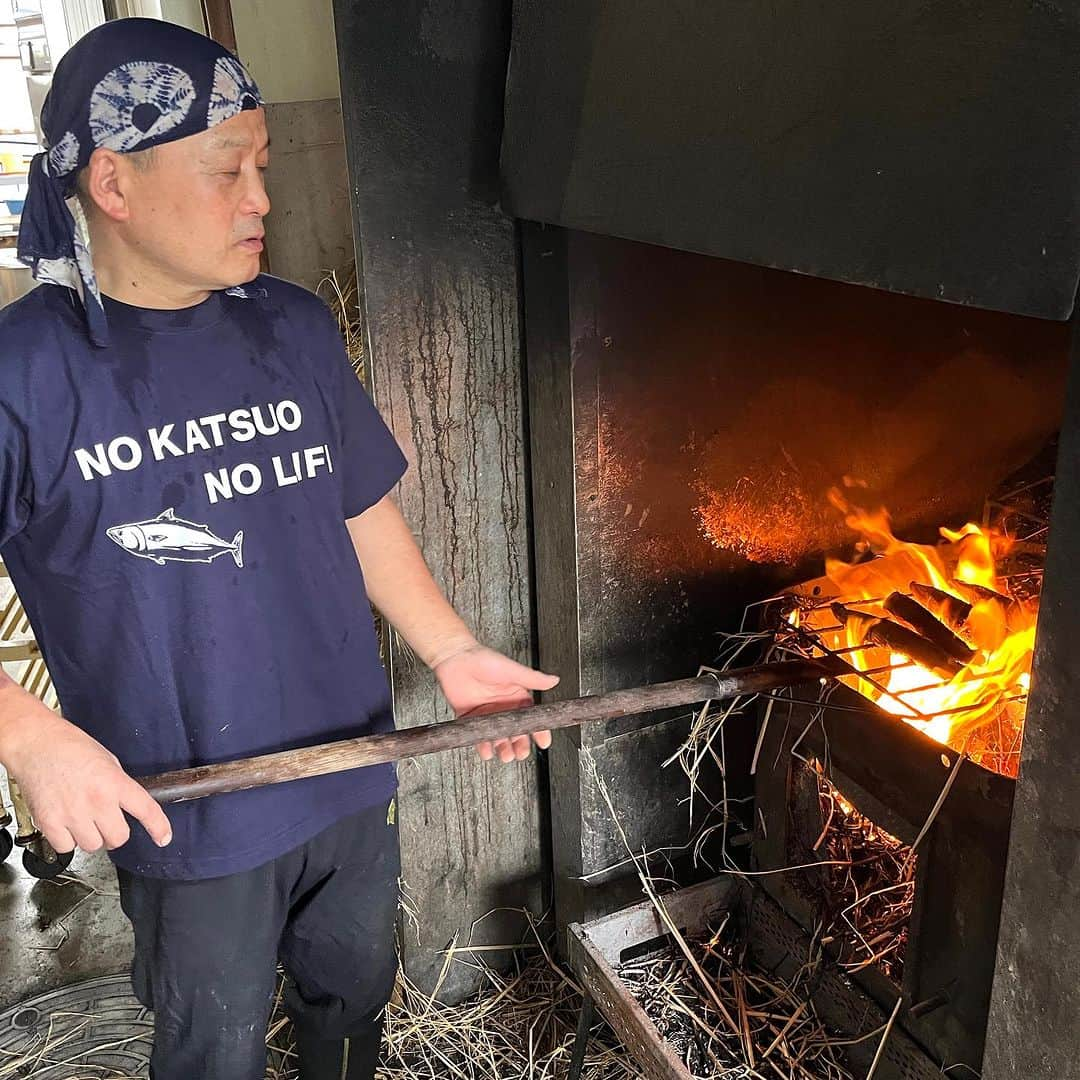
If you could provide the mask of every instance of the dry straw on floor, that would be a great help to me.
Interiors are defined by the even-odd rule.
[[[567,1074],[582,997],[575,982],[552,957],[535,926],[525,946],[487,946],[446,950],[443,977],[454,963],[466,963],[478,971],[485,989],[459,1005],[447,1005],[423,993],[402,976],[388,1011],[378,1080],[560,1080]],[[65,1033],[49,1022],[25,1053],[0,1056],[0,1080],[136,1080],[129,1074],[94,1065],[95,1055],[119,1046],[115,1030],[107,1039],[87,1041],[87,1028],[96,1018],[89,1013]],[[641,1080],[641,1072],[602,1022],[597,1023],[590,1040],[581,1080]],[[299,1080],[290,1022],[282,1009],[283,980],[279,984],[267,1036],[268,1054],[266,1080]],[[510,951],[515,959],[509,971],[495,970],[484,958]],[[141,1030],[122,1041],[149,1054],[149,1033]]]
[[[446,1005],[420,991],[401,975],[393,1002],[388,1009],[378,1080],[557,1080],[567,1074],[581,999],[579,987],[552,957],[537,933],[517,957],[530,954],[530,960],[519,959],[507,973],[496,970],[484,961],[484,953],[506,951],[497,946],[446,951],[444,975],[452,963],[466,963],[480,971],[485,989],[459,1005]],[[590,1041],[581,1080],[641,1080],[641,1072],[603,1024],[598,1022]],[[298,1080],[289,1024],[280,1011],[280,999],[268,1037],[270,1047],[267,1080]]]

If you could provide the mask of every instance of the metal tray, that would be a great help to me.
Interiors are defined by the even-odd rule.
[[[587,993],[569,1080],[578,1078],[593,1007],[598,1009],[650,1080],[692,1080],[691,1074],[620,979],[616,968],[625,960],[667,947],[670,942],[666,928],[651,902],[646,901],[584,924],[574,923],[568,929],[568,960]],[[704,932],[729,910],[746,921],[750,958],[755,965],[789,978],[809,954],[810,943],[805,933],[767,893],[732,875],[722,875],[664,897],[664,905],[673,923],[688,937]],[[886,1012],[828,962],[812,983],[811,998],[820,1018],[832,1028],[854,1038],[886,1024]],[[941,1080],[941,1068],[899,1027],[892,1029],[874,1080]],[[848,1048],[849,1063],[855,1075],[866,1075],[880,1041],[874,1037]]]

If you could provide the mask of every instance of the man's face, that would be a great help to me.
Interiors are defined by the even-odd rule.
[[[246,283],[257,275],[264,231],[262,221],[270,207],[262,175],[268,164],[268,138],[263,109],[248,110],[200,134],[158,146],[146,166],[129,173],[129,216],[124,226],[127,241],[164,276],[193,289],[214,290]]]

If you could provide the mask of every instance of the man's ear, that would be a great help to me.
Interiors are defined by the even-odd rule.
[[[131,165],[123,160],[123,156],[114,151],[99,147],[93,152],[80,180],[80,191],[98,211],[115,221],[126,221],[130,216],[129,198],[131,179]]]

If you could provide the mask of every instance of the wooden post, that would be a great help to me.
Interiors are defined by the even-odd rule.
[[[500,0],[401,0],[335,0],[344,125],[373,393],[411,463],[400,489],[401,505],[436,575],[460,613],[484,642],[528,663],[533,652],[515,224],[498,209],[498,157],[510,8]],[[466,943],[475,923],[494,908],[544,909],[545,866],[536,757],[518,765],[483,764],[473,750],[463,749],[401,765],[400,820],[404,880],[420,911],[419,944],[413,927],[403,934],[404,968],[424,990],[433,989],[449,942]],[[394,641],[391,666],[397,724],[402,728],[448,719],[448,712],[430,675]],[[523,917],[500,910],[476,926],[473,943],[519,941]],[[475,971],[452,964],[441,993],[448,1001],[467,993],[479,983]]]
[[[202,0],[202,8],[208,36],[235,54],[237,47],[235,31],[231,5],[231,0]]]

